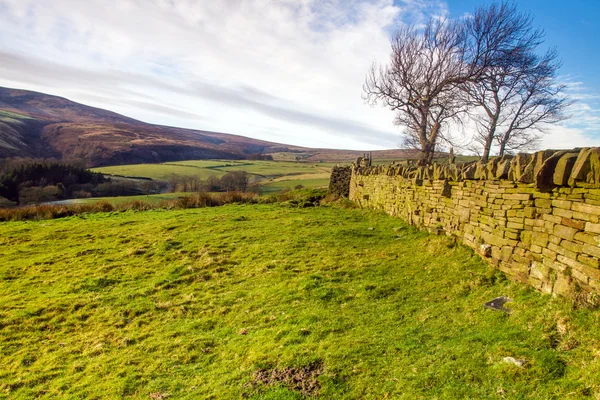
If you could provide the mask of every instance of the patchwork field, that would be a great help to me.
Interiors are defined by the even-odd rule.
[[[339,399],[580,398],[600,396],[600,345],[598,312],[574,307],[569,301],[542,295],[527,287],[506,281],[501,274],[487,267],[472,251],[446,238],[419,232],[391,217],[370,211],[323,207],[302,209],[271,205],[236,205],[207,209],[103,213],[45,221],[0,223],[0,398],[15,399],[45,398],[226,399]],[[483,303],[501,295],[512,297],[511,314],[485,309]]]
[[[266,193],[291,188],[300,184],[308,188],[320,188],[328,186],[332,163],[321,163],[315,164],[279,161],[192,160],[159,164],[142,164],[105,167],[92,169],[105,174],[129,177],[139,177],[167,181],[173,174],[188,177],[195,176],[203,180],[211,176],[221,177],[228,172],[245,171],[250,175],[250,182],[260,185],[260,190]]]

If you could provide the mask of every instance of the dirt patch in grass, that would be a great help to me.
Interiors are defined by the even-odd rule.
[[[260,385],[271,386],[279,384],[283,385],[289,389],[296,391],[305,396],[313,396],[318,395],[320,385],[317,378],[323,373],[323,366],[319,363],[314,363],[306,366],[297,368],[289,367],[278,369],[260,369],[254,372],[253,380],[246,386],[255,387]]]

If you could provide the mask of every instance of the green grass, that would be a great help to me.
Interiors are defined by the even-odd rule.
[[[249,161],[241,160],[189,160],[187,161],[166,162],[165,165],[179,165],[190,166],[200,168],[215,168],[232,166],[237,165],[247,165]]]
[[[301,185],[305,188],[311,189],[318,188],[327,188],[329,184],[330,178],[324,178],[322,179],[312,179],[282,180],[277,181],[261,185],[260,190],[262,194],[270,193],[279,192],[283,190],[293,190],[296,186]]]
[[[86,204],[93,204],[102,201],[107,201],[114,204],[123,204],[128,203],[134,201],[141,201],[146,202],[150,204],[155,204],[176,199],[183,196],[188,196],[192,194],[190,193],[177,192],[179,193],[167,193],[147,195],[130,196],[108,197],[101,197],[69,200],[69,203]]]
[[[200,179],[205,179],[212,175],[219,177],[229,172],[240,171],[247,171],[250,175],[250,182],[255,183],[260,186],[267,185],[260,191],[266,193],[293,187],[299,184],[310,188],[327,186],[329,182],[329,176],[331,172],[331,164],[317,164],[277,161],[217,160],[191,160],[158,164],[146,164],[128,165],[94,168],[93,171],[109,174],[130,177],[140,177],[166,181],[174,174],[184,176],[196,176]],[[278,181],[287,181],[284,183]]]
[[[10,123],[21,123],[23,119],[24,120],[28,120],[32,119],[32,118],[26,115],[9,111],[5,110],[0,110],[0,121]]]
[[[257,370],[320,366],[319,391],[313,397],[325,399],[457,399],[468,398],[553,399],[598,397],[600,393],[599,321],[598,312],[572,309],[568,301],[542,295],[525,286],[504,280],[501,274],[487,267],[472,251],[448,239],[419,232],[395,219],[375,212],[324,207],[308,209],[288,208],[276,205],[247,205],[195,210],[104,213],[37,222],[0,223],[0,397],[10,399],[100,398],[239,399],[302,399],[302,395],[284,383],[272,386],[252,383]],[[511,315],[484,309],[483,303],[501,294],[513,298]],[[501,361],[508,356],[527,360],[522,368]]]
[[[149,178],[157,180],[168,180],[173,174],[183,176],[197,176],[201,179],[205,179],[212,175],[219,177],[225,173],[217,169],[200,168],[191,166],[163,164],[135,164],[133,165],[124,165],[104,167],[95,168],[91,169],[96,172],[100,172],[104,174],[116,175],[128,177],[134,177]]]

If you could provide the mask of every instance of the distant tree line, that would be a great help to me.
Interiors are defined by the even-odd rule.
[[[0,206],[33,204],[75,198],[130,195],[145,193],[156,192],[160,190],[156,182],[144,182],[140,184],[134,181],[125,179],[108,179],[101,174],[86,169],[84,165],[76,162],[64,162],[52,159],[8,159],[0,162]]]
[[[169,192],[230,192],[234,191],[241,192],[245,192],[249,190],[249,179],[247,171],[235,171],[227,173],[221,177],[211,176],[203,180],[196,176],[171,175],[169,181]]]
[[[246,156],[247,161],[248,160],[256,160],[273,161],[273,156],[269,154],[253,153]]]
[[[71,163],[66,163],[53,160],[23,159],[10,159],[0,163],[0,196],[18,204],[36,203],[57,200],[70,197],[76,192],[80,191],[87,186],[96,186],[105,182],[103,175],[89,170],[82,165]]]

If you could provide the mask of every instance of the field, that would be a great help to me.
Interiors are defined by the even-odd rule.
[[[73,203],[82,204],[93,204],[102,201],[106,201],[115,204],[122,204],[134,201],[140,201],[151,204],[155,204],[176,199],[183,196],[189,196],[190,193],[180,193],[167,193],[147,195],[131,196],[109,197],[103,197],[80,199],[67,200],[59,203],[64,203],[69,204]]]
[[[196,160],[157,164],[145,164],[114,166],[97,168],[92,170],[102,173],[128,177],[140,177],[166,181],[174,174],[182,176],[196,176],[200,179],[207,179],[210,175],[220,177],[228,172],[241,171],[246,171],[250,176],[249,182],[259,184],[261,192],[268,193],[294,187],[300,184],[308,188],[319,188],[328,186],[331,167],[336,164],[320,163],[314,164],[293,162],[275,161]]]
[[[528,287],[506,281],[500,273],[489,268],[473,252],[450,239],[419,232],[396,219],[370,211],[323,207],[303,209],[272,205],[236,205],[205,209],[87,214],[58,220],[0,223],[0,398],[15,399],[45,398],[220,399],[386,399],[534,398],[541,399],[600,397],[600,339],[597,332],[599,312],[575,307],[570,301],[539,294]],[[512,297],[511,314],[485,309],[482,304],[500,295]],[[521,366],[504,357],[513,357]]]

